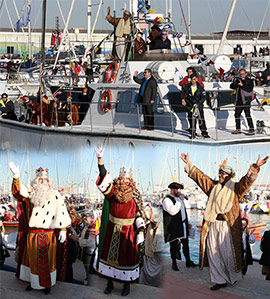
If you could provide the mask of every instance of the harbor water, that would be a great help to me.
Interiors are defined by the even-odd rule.
[[[187,210],[189,221],[192,225],[192,227],[196,229],[195,239],[189,239],[190,256],[193,261],[197,263],[199,262],[199,250],[200,232],[197,228],[196,226],[197,224],[202,222],[203,218],[202,212],[201,210],[193,209],[189,209],[191,210]],[[252,223],[256,223],[263,222],[266,224],[266,228],[259,233],[260,237],[262,237],[265,230],[270,229],[270,215],[266,214],[253,214],[249,213],[250,222]],[[252,253],[254,259],[259,259],[261,255],[260,246],[260,240],[257,240],[255,244],[251,246]],[[169,244],[162,243],[162,254],[167,257],[170,257],[170,253]],[[186,260],[185,259],[183,255],[181,251],[182,259],[182,260]]]

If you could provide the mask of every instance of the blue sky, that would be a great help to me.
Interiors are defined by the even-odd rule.
[[[223,31],[230,8],[232,0],[191,0],[191,31],[195,34],[204,34],[216,31]],[[269,0],[238,0],[232,20],[230,29],[236,29],[259,30],[262,23],[262,29],[265,30],[270,27],[270,9],[269,5],[265,17],[264,25],[262,22]],[[87,28],[87,0],[76,0],[70,22],[70,27]],[[120,10],[125,2],[129,5],[129,1],[125,1],[119,0],[115,1],[111,0],[104,0],[97,25],[97,29],[111,29],[111,26],[105,21],[106,11],[108,4],[113,10],[113,3],[116,2],[116,12],[117,16],[121,16]],[[56,0],[47,0],[47,28],[55,28],[55,17],[60,16],[60,26],[63,30],[64,25],[61,19]],[[173,20],[177,30],[186,33],[184,23],[180,9],[179,0],[173,0]],[[41,28],[41,12],[42,0],[32,0],[32,24],[36,27]],[[165,0],[151,0],[151,6],[159,13],[165,13]],[[10,27],[8,16],[4,4],[0,14],[0,27]],[[9,10],[13,24],[17,21],[15,10],[13,5],[13,1],[9,0],[5,0]],[[72,0],[59,0],[65,17],[67,17],[68,11]],[[92,0],[93,6],[93,20],[95,17],[99,0]],[[19,11],[28,0],[15,0]],[[187,0],[181,0],[186,18],[187,18]]]
[[[132,167],[132,156],[134,156],[134,177],[142,192],[148,191],[152,192],[154,183],[155,190],[169,184],[173,176],[180,174],[180,181],[189,186],[195,185],[184,172],[184,163],[177,158],[178,153],[189,152],[191,161],[202,170],[214,178],[217,174],[218,166],[227,154],[228,156],[228,164],[236,170],[238,179],[245,174],[249,166],[249,162],[256,162],[259,152],[263,158],[270,153],[270,144],[259,144],[215,147],[213,146],[207,146],[157,143],[153,144],[149,144],[142,146],[135,146],[134,151],[129,146],[111,146],[105,145],[104,158],[106,168],[111,171],[113,177],[118,175],[120,167],[124,166],[128,167]],[[30,179],[32,179],[35,169],[41,166],[48,168],[50,177],[52,177],[56,186],[63,187],[68,187],[73,184],[83,187],[85,182],[92,194],[96,192],[95,182],[98,174],[97,161],[93,147],[86,147],[74,152],[48,152],[40,153],[30,152],[29,157],[29,163]],[[9,161],[13,161],[21,167],[21,180],[25,183],[27,183],[27,153],[20,153],[13,151],[1,151],[0,156],[1,165],[0,172],[0,187],[4,184],[6,189],[8,188],[8,179],[11,184],[12,174],[9,172],[7,164],[9,155]],[[257,181],[258,184],[270,184],[269,171],[270,173],[270,162],[263,166]]]

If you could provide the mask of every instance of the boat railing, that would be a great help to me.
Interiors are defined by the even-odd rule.
[[[43,112],[42,118],[38,115],[25,116],[23,121],[30,123],[40,124],[41,118],[47,127],[80,126],[84,130],[90,129],[91,132],[98,131],[120,133],[126,133],[137,130],[137,134],[142,134],[142,104],[127,101],[120,102],[119,100],[108,102],[102,106],[100,100],[88,102],[61,102],[61,106],[58,110],[56,105],[52,105]],[[191,134],[187,132],[189,122],[185,107],[181,105],[165,103],[160,102],[153,105],[155,128],[164,137],[179,135],[188,136]],[[231,104],[225,106],[214,109],[206,105],[204,111],[206,126],[211,132],[211,136],[214,140],[218,140],[222,139],[221,134],[223,132],[233,131],[235,127],[235,122],[234,115],[235,105]],[[254,125],[257,125],[257,133],[267,134],[265,125],[259,120],[254,119]],[[196,121],[201,122],[200,115]],[[253,108],[258,110],[257,106],[254,105]]]

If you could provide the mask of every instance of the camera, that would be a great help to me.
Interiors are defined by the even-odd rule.
[[[238,84],[243,81],[239,78],[235,78],[234,80],[234,84]]]

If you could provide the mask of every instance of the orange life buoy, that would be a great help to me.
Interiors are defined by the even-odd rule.
[[[111,104],[113,99],[112,98],[112,94],[111,90],[105,90],[102,95],[101,97],[100,104],[101,110],[105,113],[107,113],[111,108]]]
[[[119,66],[117,62],[115,61],[113,61],[108,67],[106,70],[105,76],[107,83],[113,83],[117,75],[119,68]]]

